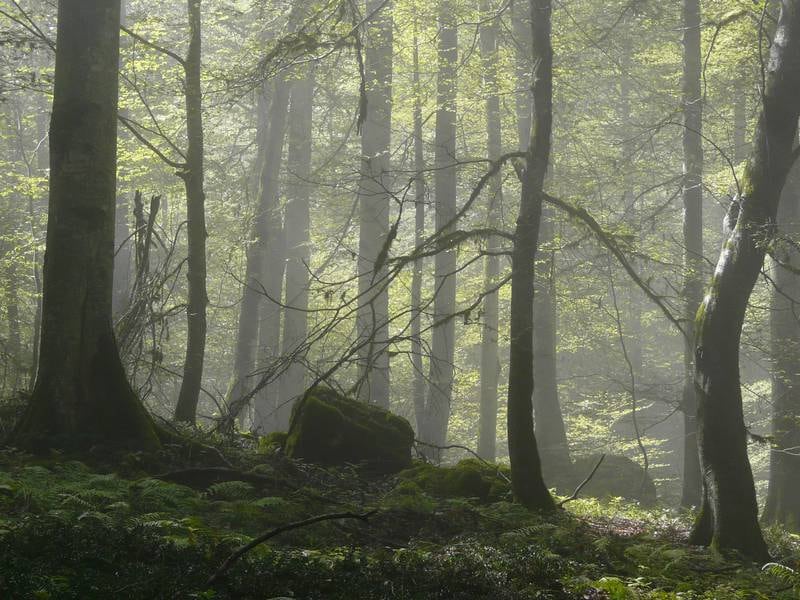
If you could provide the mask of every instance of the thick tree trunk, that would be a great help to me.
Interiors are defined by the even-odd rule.
[[[118,0],[60,0],[59,5],[54,97],[50,136],[50,199],[45,263],[41,358],[34,391],[27,412],[16,429],[14,443],[22,446],[88,448],[97,443],[139,449],[154,449],[159,446],[152,423],[128,382],[120,359],[112,327],[113,264],[116,190],[116,149],[120,4]]]
[[[532,397],[534,388],[533,369],[533,318],[534,272],[544,193],[544,183],[549,164],[552,129],[552,78],[553,56],[551,41],[551,0],[530,0],[532,39],[532,58],[533,126],[522,183],[522,193],[513,249],[512,260],[509,387],[508,392],[508,438],[511,467],[512,490],[516,499],[527,508],[546,511],[554,510],[555,505],[542,477],[541,464],[534,431]]]
[[[488,292],[483,301],[483,315],[480,376],[481,388],[478,444],[477,453],[486,460],[494,461],[496,453],[496,430],[498,403],[498,383],[500,367],[498,352],[499,308],[498,291]],[[501,134],[502,126],[497,75],[499,18],[493,13],[496,9],[489,0],[481,0],[480,10],[484,19],[489,19],[480,31],[480,42],[483,66],[483,76],[486,98],[487,142],[487,153],[489,160],[496,161],[502,155],[502,143]],[[500,239],[496,236],[488,236],[484,269],[484,288],[487,292],[496,286],[500,271]],[[488,190],[487,224],[490,228],[499,226],[503,196],[502,179],[499,172],[493,177]]]
[[[420,74],[418,40],[415,30],[413,56],[414,107],[413,111],[414,133],[414,163],[415,179],[414,183],[415,205],[415,248],[420,247],[424,238],[425,220],[426,184],[424,174],[425,165],[423,133],[422,99],[420,83]],[[412,280],[412,297],[411,301],[412,321],[411,327],[412,333],[413,397],[418,437],[420,437],[425,421],[425,376],[423,370],[423,349],[421,328],[421,316],[424,260],[419,258],[414,261]]]
[[[453,229],[451,223],[456,213],[456,190],[457,180],[456,157],[456,85],[458,54],[458,38],[456,24],[456,8],[451,0],[440,0],[439,8],[437,106],[435,136],[435,230],[445,235]],[[430,360],[428,397],[426,403],[425,441],[440,446],[444,445],[446,441],[454,379],[454,345],[455,323],[452,317],[455,310],[456,288],[456,249],[450,248],[436,253],[434,270],[435,278],[434,319]],[[429,454],[435,460],[439,460],[439,453],[435,450]]]
[[[132,243],[129,224],[129,205],[124,196],[119,196],[116,208],[115,231],[114,287],[112,301],[112,311],[115,321],[128,309],[132,282]]]
[[[390,166],[392,111],[392,72],[393,30],[392,3],[381,0],[367,0],[365,13],[372,16],[367,25],[365,59],[367,110],[366,120],[362,127],[362,159],[359,192],[359,211],[360,227],[358,268],[359,282],[358,334],[360,383],[358,394],[360,400],[388,408],[390,397],[389,355],[386,348],[388,337],[388,291],[384,255],[388,244],[391,190]]]
[[[800,427],[797,422],[800,417],[800,329],[798,305],[800,301],[800,277],[791,270],[800,267],[800,257],[790,241],[778,245],[776,256],[779,262],[773,261],[772,275],[775,287],[773,292],[770,316],[772,359],[772,433],[773,439],[770,460],[769,490],[762,520],[770,523],[779,523],[796,531],[800,530]],[[778,221],[781,236],[795,241],[800,233],[800,170],[795,164],[784,187],[778,213]]]
[[[697,401],[694,383],[694,319],[703,297],[703,151],[702,138],[703,114],[701,48],[701,9],[699,0],[683,0],[684,50],[683,61],[683,101],[684,123],[683,138],[684,176],[682,188],[684,210],[683,217],[684,252],[684,296],[687,339],[684,348],[684,368],[685,378],[681,406],[684,418],[684,437],[683,470],[681,505],[685,507],[700,506],[702,481],[697,440]]]
[[[175,420],[191,423],[195,423],[198,402],[202,381],[207,329],[206,310],[208,301],[206,286],[206,237],[204,175],[204,139],[202,109],[201,68],[201,0],[187,0],[190,36],[189,49],[184,62],[187,135],[186,169],[181,174],[186,188],[188,257],[187,264],[188,297],[187,306],[187,343],[182,382],[175,412]]]
[[[285,213],[286,247],[287,251],[286,272],[286,304],[283,334],[283,357],[293,357],[281,380],[280,389],[281,404],[285,404],[284,413],[289,416],[294,400],[306,390],[306,378],[305,353],[297,350],[305,343],[308,329],[309,272],[311,256],[310,235],[310,202],[312,187],[310,183],[312,152],[312,129],[314,78],[314,72],[309,70],[304,77],[294,84],[291,94],[291,107],[289,115],[288,152],[287,162],[290,180],[287,185],[287,201]],[[279,422],[279,428],[284,424]]]
[[[739,349],[742,327],[749,298],[764,262],[765,252],[774,234],[780,192],[794,159],[793,148],[800,108],[796,95],[800,85],[800,1],[783,0],[781,13],[766,72],[766,88],[763,93],[762,108],[751,154],[740,182],[741,188],[728,213],[729,233],[724,243],[712,281],[697,316],[695,334],[696,383],[698,398],[698,433],[704,478],[704,495],[700,516],[692,536],[694,543],[710,543],[723,550],[737,550],[749,558],[761,561],[769,557],[758,523],[758,509],[751,468],[748,457],[739,373]]]

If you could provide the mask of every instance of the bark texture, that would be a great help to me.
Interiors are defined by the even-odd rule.
[[[186,169],[180,174],[186,188],[187,211],[187,277],[188,287],[187,310],[187,342],[182,381],[175,413],[175,420],[191,423],[195,422],[202,381],[205,352],[207,325],[206,309],[208,302],[206,284],[206,230],[204,176],[204,139],[202,109],[201,66],[201,0],[188,0],[187,6],[189,23],[189,47],[184,63],[187,137]]]
[[[532,39],[532,59],[533,124],[522,181],[522,194],[515,235],[512,261],[509,387],[508,392],[508,438],[512,488],[515,498],[529,509],[545,511],[554,510],[555,505],[542,477],[540,458],[534,431],[532,397],[534,388],[533,367],[533,318],[534,272],[544,193],[544,183],[550,160],[552,129],[552,79],[553,53],[551,43],[551,0],[530,0]]]
[[[50,136],[50,195],[44,275],[41,351],[37,378],[28,410],[14,432],[14,443],[26,447],[61,447],[83,449],[99,444],[137,449],[154,449],[159,446],[152,422],[127,381],[112,329],[112,306],[116,184],[116,155],[120,3],[107,0],[60,0],[59,5],[54,97]]]
[[[780,194],[793,160],[793,147],[800,110],[796,95],[800,85],[800,1],[782,0],[778,26],[766,70],[761,112],[754,140],[754,146],[739,185],[739,192],[732,203],[726,218],[728,230],[712,281],[697,315],[695,334],[695,377],[698,399],[698,435],[704,480],[704,494],[700,515],[692,535],[692,542],[713,545],[724,550],[737,550],[750,559],[762,561],[769,557],[758,522],[758,509],[751,468],[747,452],[747,432],[744,424],[739,369],[739,350],[742,327],[749,298],[763,264],[766,250],[774,235]]]

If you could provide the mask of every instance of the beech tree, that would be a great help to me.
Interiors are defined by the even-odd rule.
[[[43,312],[39,369],[27,411],[14,433],[15,442],[25,446],[87,448],[98,443],[135,449],[155,449],[159,444],[153,424],[126,378],[112,328],[112,302],[115,223],[120,0],[60,0],[58,7],[58,26],[54,90],[50,136],[50,190],[43,290]]]
[[[726,218],[726,235],[713,277],[697,316],[695,327],[695,379],[698,397],[698,434],[704,479],[704,491],[701,510],[692,534],[692,542],[699,544],[711,544],[723,550],[735,550],[752,559],[763,561],[769,557],[758,521],[758,508],[747,448],[747,430],[744,423],[739,368],[739,352],[743,322],[749,298],[764,262],[764,257],[775,232],[781,190],[796,156],[793,151],[800,111],[795,92],[800,88],[800,1],[782,0],[780,17],[766,68],[762,104],[752,150]]]

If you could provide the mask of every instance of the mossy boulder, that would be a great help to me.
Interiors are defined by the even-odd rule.
[[[397,474],[400,481],[398,487],[412,482],[423,491],[428,494],[442,498],[475,498],[482,502],[494,502],[505,498],[511,492],[507,481],[498,473],[499,469],[507,478],[510,474],[507,467],[488,465],[476,459],[464,459],[454,466],[446,467],[438,467],[428,463],[420,463]]]
[[[319,464],[335,466],[347,463],[364,464],[376,471],[383,473],[394,473],[410,466],[414,432],[407,420],[381,408],[352,400],[328,388],[317,387],[311,389],[294,407],[284,449],[287,456]]]
[[[619,497],[638,502],[645,506],[653,505],[657,500],[656,488],[649,474],[646,474],[642,466],[628,457],[617,455],[607,455],[590,481],[581,491],[580,495],[599,498],[614,497]],[[590,473],[600,459],[600,454],[575,458],[570,474],[569,472],[547,484],[555,485],[561,494],[571,494],[574,490]]]

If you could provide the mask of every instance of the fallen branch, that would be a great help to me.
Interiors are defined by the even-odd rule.
[[[355,519],[363,522],[367,522],[369,518],[378,512],[377,509],[363,514],[348,512],[324,514],[301,521],[290,523],[271,530],[261,535],[234,551],[222,564],[206,583],[207,586],[211,586],[221,579],[233,564],[236,561],[251,550],[270,539],[282,533],[301,528],[323,521],[345,519]]]
[[[565,499],[558,503],[559,508],[563,507],[567,503],[577,499],[579,495],[582,490],[591,480],[594,476],[604,460],[607,454],[602,454],[600,458],[588,476],[580,483],[571,496]]]

